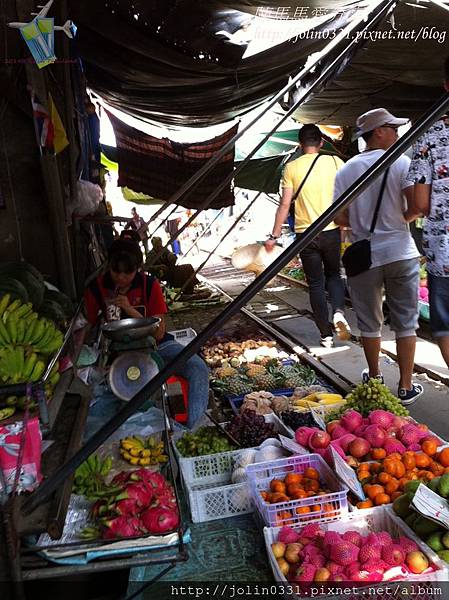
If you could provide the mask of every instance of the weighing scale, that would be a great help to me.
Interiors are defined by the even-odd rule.
[[[156,351],[156,343],[153,337],[160,323],[160,318],[149,318],[135,319],[129,318],[110,322],[101,327],[107,342],[105,349],[106,361],[109,365],[108,381],[111,389],[115,396],[124,401],[128,401],[138,393],[160,370],[163,364]]]

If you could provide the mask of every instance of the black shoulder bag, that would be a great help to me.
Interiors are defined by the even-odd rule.
[[[294,195],[291,200],[290,210],[290,214],[294,217],[295,216],[294,211],[294,204],[302,189],[311,172],[317,161],[322,155],[318,154],[313,161],[307,172],[300,185],[298,189]]]
[[[346,249],[342,257],[342,261],[345,268],[346,274],[349,277],[357,276],[370,268],[372,263],[371,256],[371,244],[370,237],[353,243]],[[384,192],[389,169],[387,169],[383,177],[380,191],[373,217],[370,229],[370,235],[374,232],[382,199]]]

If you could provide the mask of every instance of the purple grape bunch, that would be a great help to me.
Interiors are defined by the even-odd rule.
[[[246,410],[238,415],[234,416],[226,428],[229,434],[233,436],[239,443],[243,447],[254,447],[259,445],[268,438],[276,436],[275,428],[273,423],[267,423],[262,415],[258,415],[254,410]]]

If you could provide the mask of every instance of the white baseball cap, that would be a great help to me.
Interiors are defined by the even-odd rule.
[[[384,125],[400,126],[405,125],[410,119],[396,117],[387,110],[383,108],[377,108],[369,111],[359,116],[356,121],[356,125],[357,129],[354,137],[356,138],[379,127],[386,126]]]

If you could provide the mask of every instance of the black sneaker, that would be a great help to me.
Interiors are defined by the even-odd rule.
[[[403,388],[398,388],[398,397],[403,405],[406,406],[414,403],[417,399],[417,398],[423,394],[424,390],[422,385],[418,383],[412,383],[412,387],[410,390]]]

